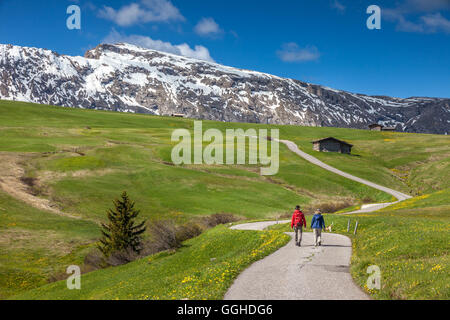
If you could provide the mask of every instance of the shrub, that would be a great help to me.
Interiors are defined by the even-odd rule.
[[[130,247],[126,249],[112,252],[106,260],[107,265],[110,266],[118,266],[126,264],[136,260],[141,257],[140,254],[135,251]]]
[[[210,228],[214,227],[218,225],[230,223],[235,222],[240,220],[240,219],[232,214],[226,213],[218,213],[213,215],[204,217],[201,222],[205,225],[206,228]]]
[[[102,268],[105,266],[104,258],[101,252],[97,248],[87,254],[81,267],[81,274],[85,274]],[[54,273],[49,276],[48,281],[49,283],[65,280],[70,276],[65,271],[60,271]]]
[[[151,223],[148,230],[150,236],[150,240],[145,243],[144,251],[148,254],[152,254],[158,252],[180,247],[180,243],[177,239],[177,228],[174,222],[166,220],[166,221],[159,220]]]
[[[102,268],[104,263],[104,258],[102,253],[97,249],[94,250],[87,254],[84,260],[84,264],[83,268],[90,271],[88,271],[88,272],[96,270]]]
[[[374,200],[369,196],[367,196],[363,198],[362,201],[364,204],[374,203],[376,201]]]
[[[187,240],[194,238],[198,236],[204,231],[204,227],[203,227],[197,223],[193,222],[189,222],[177,228],[176,235],[177,242],[181,245],[181,243]]]
[[[317,202],[306,206],[304,211],[302,212],[309,214],[314,214],[317,209],[319,209],[324,213],[334,213],[341,210],[349,207],[355,204],[354,200],[350,198],[345,198],[343,199],[331,200],[324,202]]]

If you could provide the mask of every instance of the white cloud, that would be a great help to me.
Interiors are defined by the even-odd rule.
[[[196,33],[202,36],[216,35],[222,33],[222,31],[220,27],[213,18],[202,18],[195,27],[194,30]]]
[[[405,0],[396,7],[394,8],[387,8],[382,10],[382,16],[389,21],[396,23],[396,27],[397,31],[423,33],[430,33],[441,32],[450,33],[450,20],[443,16],[439,10],[447,11],[450,10],[450,0]]]
[[[403,14],[412,13],[424,13],[436,11],[441,10],[450,10],[450,2],[447,0],[405,0],[396,6],[393,10]]]
[[[400,16],[396,18],[397,22],[396,30],[398,31],[407,32],[415,32],[420,33],[424,32],[424,28],[423,25],[419,24],[406,20],[406,18],[402,16]]]
[[[331,7],[335,9],[341,13],[345,12],[346,8],[344,5],[337,0],[335,0],[331,3]]]
[[[277,54],[280,59],[285,62],[299,62],[314,61],[319,59],[320,53],[318,49],[314,46],[307,46],[304,48],[300,48],[297,43],[292,42],[290,43],[283,44],[282,49],[277,51]]]
[[[449,20],[444,17],[439,13],[435,13],[437,14],[429,14],[421,17],[421,19],[423,23],[430,32],[436,32],[440,30],[447,33],[450,33],[450,20]]]
[[[120,26],[125,27],[140,23],[177,21],[184,21],[185,19],[177,8],[168,0],[142,0],[138,3],[133,3],[124,6],[117,10],[108,6],[104,6],[99,12],[100,17],[114,22]]]
[[[198,45],[192,48],[187,44],[185,43],[177,45],[174,45],[169,42],[165,42],[160,40],[155,40],[149,37],[140,35],[125,35],[120,33],[113,29],[107,37],[102,41],[105,43],[115,44],[116,43],[128,43],[136,45],[142,47],[174,54],[178,55],[207,61],[214,62],[211,56],[209,51],[206,47]]]

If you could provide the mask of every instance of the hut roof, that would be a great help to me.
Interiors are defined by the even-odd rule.
[[[310,143],[316,144],[314,143],[318,143],[328,140],[333,140],[338,142],[342,144],[349,145],[347,146],[353,147],[353,145],[344,141],[337,139],[333,137],[327,137],[329,138],[325,138],[313,141]]]

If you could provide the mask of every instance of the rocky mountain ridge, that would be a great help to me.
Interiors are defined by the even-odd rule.
[[[103,44],[86,52],[85,57],[75,57],[58,54],[49,50],[8,45],[0,45],[0,99],[24,101],[69,107],[162,115],[182,114],[189,118],[237,122],[364,128],[373,122],[395,127],[397,131],[445,134],[450,131],[450,99],[413,97],[406,99],[356,94],[258,72],[223,66],[218,64],[179,56],[122,43],[113,45]]]

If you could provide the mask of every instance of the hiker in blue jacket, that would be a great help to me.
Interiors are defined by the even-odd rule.
[[[320,209],[318,209],[312,219],[311,224],[311,229],[313,229],[314,235],[314,242],[316,247],[322,245],[321,237],[322,229],[325,231],[325,222]]]

